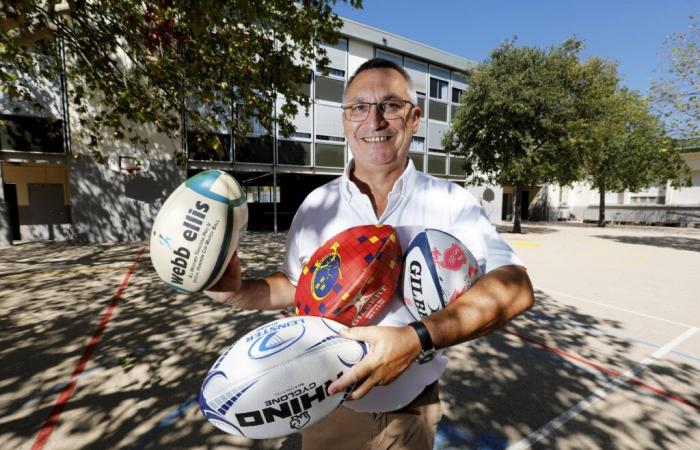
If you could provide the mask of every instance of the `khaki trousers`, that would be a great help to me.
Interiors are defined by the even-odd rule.
[[[306,428],[302,433],[302,450],[396,450],[400,449],[415,450],[431,450],[438,424],[442,416],[437,381],[429,386],[410,404],[399,410],[386,413],[359,413],[342,406],[320,421]]]

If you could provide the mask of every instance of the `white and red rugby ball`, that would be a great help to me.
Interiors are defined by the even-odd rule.
[[[216,170],[208,170],[199,173],[185,181],[166,199],[155,219],[150,238],[150,254],[153,265],[159,276],[169,287],[182,292],[195,292],[209,287],[216,283],[223,273],[238,245],[239,235],[247,227],[248,215],[245,193],[236,180],[224,171]]]
[[[481,277],[482,272],[476,259],[460,240],[448,233],[435,229],[427,229],[414,237],[407,249],[405,254],[402,279],[403,299],[409,310],[416,320],[420,320],[442,309],[472,286]]]
[[[368,353],[365,343],[339,337],[339,330],[346,327],[329,319],[312,316],[299,316],[276,320],[259,327],[242,337],[220,356],[207,375],[200,391],[199,402],[202,413],[211,423],[225,432],[246,437],[259,439],[279,437],[295,433],[323,418],[343,402],[347,392],[329,395],[327,389],[343,372],[361,360]]]

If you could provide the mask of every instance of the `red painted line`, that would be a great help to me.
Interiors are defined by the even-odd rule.
[[[86,368],[88,361],[96,347],[99,343],[102,335],[122,295],[125,290],[132,275],[139,263],[142,256],[146,249],[145,245],[140,251],[115,293],[98,326],[91,338],[90,338],[81,358],[75,367],[71,375],[68,383],[61,392],[48,417],[42,426],[30,450],[39,450],[43,449],[57,425],[61,414],[78,384],[78,378]]]
[[[547,345],[541,342],[509,330],[503,329],[503,332],[519,338],[524,341],[573,361],[589,366],[614,378],[620,377],[621,373],[615,370],[607,368],[599,364],[586,360],[567,352]],[[700,404],[694,402],[674,394],[669,393],[658,388],[645,383],[632,377],[627,383],[635,385],[659,395],[700,410]]]

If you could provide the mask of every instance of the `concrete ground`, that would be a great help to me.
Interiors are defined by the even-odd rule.
[[[529,268],[537,293],[536,307],[492,335],[448,350],[450,364],[440,383],[445,416],[440,426],[435,448],[680,449],[699,448],[700,427],[700,230],[620,227],[599,228],[547,224],[527,227],[523,235],[503,234]],[[195,399],[204,376],[218,355],[235,339],[256,326],[279,316],[275,313],[243,312],[218,306],[204,296],[175,294],[157,280],[143,243],[96,245],[28,241],[0,251],[0,449],[178,449],[235,449],[300,448],[298,435],[272,441],[250,441],[221,433],[202,418]],[[249,275],[262,275],[277,268],[282,258],[283,235],[248,233],[240,251]]]

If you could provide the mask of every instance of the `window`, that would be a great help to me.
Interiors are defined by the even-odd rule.
[[[52,118],[8,115],[0,115],[0,121],[5,122],[0,127],[0,148],[4,149],[30,152],[65,153],[63,137],[63,121]]]
[[[430,97],[438,99],[447,101],[448,97],[447,95],[448,89],[448,82],[446,81],[430,77]]]
[[[341,38],[336,44],[332,45],[326,43],[321,45],[324,50],[329,61],[327,65],[324,69],[332,76],[343,78],[345,78],[347,69],[346,64],[348,44],[347,39]],[[323,69],[319,68],[316,72],[319,72]]]
[[[455,103],[460,103],[463,90],[456,88],[453,87],[452,90],[452,102]]]
[[[417,96],[417,106],[421,108],[423,114],[420,119],[424,119],[426,110],[425,107],[425,93],[420,92],[416,92]]]
[[[338,69],[334,68],[329,68],[329,74],[338,77],[345,78],[345,70]]]
[[[429,105],[429,118],[436,121],[447,122],[447,105],[448,104],[433,100],[430,100]]]
[[[326,141],[344,143],[346,138],[342,137],[334,136],[322,135],[317,134],[316,137],[317,140],[321,140]]]
[[[294,141],[280,140],[278,143],[278,163],[282,165],[286,165],[311,166],[311,144],[306,142],[298,142]]]
[[[338,103],[342,103],[344,91],[345,83],[344,81],[321,76],[317,76],[316,81],[316,99]]]
[[[449,156],[449,175],[456,176],[462,178],[466,177],[465,159],[453,156]]]
[[[309,97],[311,96],[311,83],[313,75],[313,71],[309,71],[308,75],[306,80],[302,83],[297,84],[297,92],[302,95]]]
[[[260,137],[249,137],[242,143],[236,144],[235,153],[235,158],[236,162],[273,164],[272,142],[270,136],[262,136]]]
[[[445,167],[446,157],[439,155],[428,155],[428,172],[432,174],[439,175],[445,175]],[[433,151],[433,149],[430,150]]]
[[[186,136],[187,144],[188,159],[195,161],[230,161],[231,136],[228,134],[216,133],[203,131],[187,130]]]
[[[391,61],[398,65],[399,67],[403,67],[403,58],[401,55],[383,50],[379,49],[376,49],[376,57]]]
[[[409,158],[412,160],[415,167],[417,171],[423,171],[424,167],[424,165],[423,154],[415,153],[409,153]]]
[[[331,144],[315,143],[315,165],[321,167],[335,167],[340,168],[344,167],[344,146]]]
[[[273,195],[275,203],[280,203],[280,188],[278,185],[275,189],[273,186],[244,186],[246,194],[246,203],[273,203]]]
[[[454,120],[456,116],[457,112],[457,111],[459,107],[455,105],[450,105],[450,108],[451,120]]]
[[[424,151],[425,137],[413,136],[409,150],[414,152],[418,152],[423,153]]]

